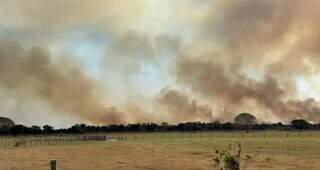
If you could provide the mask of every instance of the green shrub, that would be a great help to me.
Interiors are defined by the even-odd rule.
[[[215,152],[215,156],[213,160],[215,161],[215,167],[221,170],[240,170],[241,154],[242,151],[240,142],[239,144],[238,142],[238,149],[236,152],[232,151],[231,145],[230,143],[228,149],[218,150],[216,148]],[[253,158],[249,155],[246,155],[244,159],[243,160],[243,165],[242,169],[245,170],[247,167],[248,161]]]

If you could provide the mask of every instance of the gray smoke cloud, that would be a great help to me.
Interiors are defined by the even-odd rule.
[[[318,70],[319,59],[318,40],[320,36],[319,31],[315,25],[317,19],[319,15],[318,9],[319,5],[317,1],[310,1],[310,3],[304,3],[300,1],[267,1],[241,0],[239,1],[219,1],[211,7],[211,9],[203,18],[203,22],[199,28],[203,30],[201,35],[202,39],[189,50],[180,55],[176,60],[175,73],[178,82],[189,87],[193,91],[201,95],[206,98],[213,98],[217,100],[222,100],[229,107],[238,108],[253,100],[260,111],[265,112],[261,119],[267,119],[268,114],[273,115],[283,121],[288,121],[294,118],[304,118],[310,121],[320,121],[319,108],[319,103],[314,99],[295,99],[297,92],[295,81],[296,76],[302,75],[307,76],[314,75]],[[261,74],[260,78],[250,78],[250,75],[243,73],[247,70],[254,70],[251,75]]]
[[[312,85],[313,90],[320,90],[311,80],[319,75],[320,37],[320,30],[317,23],[320,16],[319,1],[311,0],[307,3],[301,0],[276,0],[172,1],[156,1],[140,0],[136,1],[122,0],[116,2],[109,0],[96,0],[88,2],[84,0],[52,1],[33,0],[26,2],[14,0],[5,0],[0,2],[0,92],[21,100],[21,95],[33,99],[36,106],[37,101],[45,102],[61,112],[73,114],[94,123],[122,123],[140,121],[171,121],[175,122],[201,120],[210,122],[213,118],[230,121],[238,112],[250,112],[257,113],[260,120],[267,121],[271,120],[286,121],[296,118],[302,118],[319,123],[319,98],[302,98],[297,79],[302,78]],[[96,50],[105,51],[95,63],[86,64],[86,68],[72,57],[60,57],[55,54],[85,53],[87,62],[91,56],[90,49],[93,55],[97,55]],[[87,71],[87,66],[94,67],[94,79]],[[90,48],[86,49],[79,41],[86,41]],[[149,87],[155,84],[161,84],[161,87]],[[172,85],[173,89],[163,88]],[[15,42],[7,42],[3,40],[11,40]],[[120,103],[121,99],[127,102]],[[100,85],[107,84],[105,88]],[[158,93],[153,91],[161,89]]]
[[[1,42],[0,45],[0,88],[8,90],[18,94],[27,92],[28,98],[37,98],[46,101],[62,111],[77,115],[87,120],[97,123],[122,123],[126,121],[124,113],[113,107],[106,107],[99,95],[97,84],[86,75],[82,70],[80,66],[74,64],[74,61],[65,59],[54,62],[48,51],[39,47],[34,47],[27,50],[15,43]]]
[[[313,121],[319,121],[318,110],[319,112],[319,103],[313,99],[299,100],[285,100],[287,94],[285,89],[280,86],[276,78],[270,77],[265,77],[262,81],[258,81],[246,77],[240,74],[231,73],[226,73],[224,66],[213,62],[194,60],[188,58],[178,59],[177,68],[177,75],[178,81],[189,86],[193,91],[200,94],[206,98],[214,98],[228,106],[233,107],[244,105],[250,100],[254,100],[259,107],[263,107],[263,110],[270,110],[270,112],[283,120],[289,121],[294,118],[301,117]],[[227,117],[230,115],[221,115]]]
[[[169,118],[175,122],[199,121],[211,121],[212,119],[212,111],[209,106],[205,105],[199,105],[196,99],[191,99],[188,95],[173,89],[167,88],[165,88],[161,90],[159,95],[156,100],[159,105],[160,103],[160,108],[169,114]]]
[[[131,30],[122,34],[116,38],[107,51],[107,55],[104,59],[104,64],[105,62],[107,68],[115,69],[128,75],[135,73],[141,69],[145,65],[153,65],[155,68],[163,58],[166,53],[176,53],[179,51],[181,44],[180,38],[167,34],[161,34],[153,36],[145,33],[133,30]]]

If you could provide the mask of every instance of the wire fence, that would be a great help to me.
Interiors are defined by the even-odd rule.
[[[273,139],[293,139],[297,138],[301,139],[318,138],[320,139],[320,132],[316,131],[302,132],[276,132],[270,131],[272,132],[150,132],[142,133],[144,132],[134,133],[118,133],[96,134],[82,134],[78,135],[74,134],[47,135],[31,136],[4,136],[0,137],[0,149],[10,149],[22,147],[48,146],[61,145],[65,145],[72,144],[78,142],[103,141],[133,141],[156,140],[163,140],[186,139],[221,139],[225,138],[232,139]]]

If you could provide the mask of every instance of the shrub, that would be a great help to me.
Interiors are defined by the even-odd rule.
[[[242,151],[240,142],[236,145],[238,146],[238,150],[234,153],[234,151],[232,151],[231,144],[228,145],[230,146],[226,149],[220,150],[216,149],[215,152],[215,156],[213,160],[215,161],[215,167],[219,168],[221,170],[240,170],[241,154]],[[252,159],[252,156],[248,155],[247,154],[243,160],[243,165],[242,169],[244,170],[247,168],[248,162],[248,161]]]

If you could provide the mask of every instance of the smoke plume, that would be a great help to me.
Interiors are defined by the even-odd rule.
[[[194,44],[192,49],[188,50],[177,58],[175,67],[176,71],[177,81],[187,86],[196,93],[200,94],[204,97],[210,99],[222,100],[228,107],[239,108],[253,101],[262,113],[263,111],[262,119],[266,118],[269,113],[281,120],[288,121],[297,117],[307,119],[310,121],[320,121],[319,108],[319,103],[314,99],[294,99],[297,95],[297,91],[295,78],[300,75],[307,76],[318,72],[319,57],[318,42],[320,35],[315,24],[319,14],[318,9],[319,5],[317,1],[310,1],[310,3],[304,3],[300,1],[267,1],[241,0],[239,1],[220,1],[212,7],[204,17],[203,22],[200,27],[203,31],[202,35],[204,40]]]
[[[154,36],[136,31],[134,30],[130,30],[116,38],[107,51],[107,55],[104,59],[107,68],[111,68],[117,70],[126,74],[126,75],[130,75],[139,71],[140,71],[143,66],[148,64],[156,67],[163,57],[166,52],[174,52],[178,51],[180,47],[180,43],[179,39],[168,34],[161,34]]]
[[[256,115],[261,121],[289,121],[296,118],[302,118],[314,122],[320,122],[319,84],[320,45],[320,30],[318,23],[320,16],[320,2],[316,0],[303,1],[299,0],[236,0],[196,1],[144,0],[130,1],[94,0],[89,2],[84,0],[54,1],[31,0],[25,3],[15,0],[2,0],[0,5],[0,96],[1,101],[6,95],[16,99],[25,106],[29,103],[42,103],[42,107],[50,105],[62,113],[80,116],[82,120],[94,123],[118,123],[152,121],[168,121],[172,122],[191,121],[209,121],[216,119],[230,121],[239,112],[249,112]]]
[[[0,87],[9,90],[14,91],[14,93],[27,92],[28,96],[24,99],[27,100],[30,98],[38,98],[51,104],[55,107],[65,112],[75,114],[85,119],[97,123],[123,123],[125,120],[125,114],[113,107],[105,107],[105,106],[99,93],[96,83],[87,76],[78,65],[73,64],[73,61],[64,59],[65,60],[54,62],[50,56],[49,52],[39,47],[34,47],[28,50],[25,49],[15,43],[2,42],[0,45]]]
[[[199,105],[195,99],[189,99],[191,98],[187,95],[183,93],[172,89],[165,88],[163,89],[162,89],[158,98],[157,97],[157,101],[168,114],[169,112],[169,117],[171,120],[183,122],[192,121],[211,121],[212,119],[212,112],[210,108],[206,105]]]
[[[213,98],[221,102],[230,107],[235,107],[243,105],[252,100],[260,107],[265,108],[261,111],[269,110],[273,114],[285,121],[298,117],[309,119],[307,120],[319,121],[317,114],[319,110],[319,103],[313,99],[299,100],[285,100],[287,95],[285,89],[280,86],[276,78],[270,77],[265,77],[262,81],[258,81],[246,77],[240,74],[228,73],[224,70],[224,66],[213,62],[194,60],[186,58],[178,60],[176,68],[178,81],[188,85],[191,89],[193,91],[200,94],[206,98]]]

